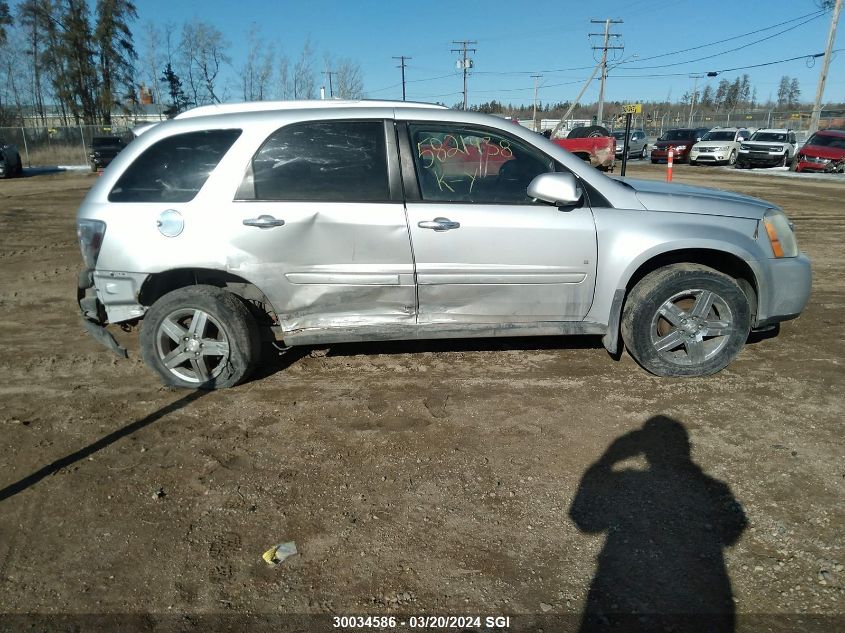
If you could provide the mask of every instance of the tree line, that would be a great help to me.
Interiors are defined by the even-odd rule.
[[[139,110],[140,104],[152,101],[166,107],[164,112],[170,116],[191,107],[240,98],[247,101],[271,99],[317,99],[321,80],[330,88],[325,96],[360,99],[363,95],[363,79],[360,67],[355,61],[325,53],[321,60],[310,39],[293,61],[263,37],[258,27],[251,28],[238,43],[247,56],[235,67],[230,54],[231,44],[219,29],[207,21],[192,21],[179,25],[146,23],[137,28],[138,12],[134,2],[127,0],[21,0],[15,4],[0,0],[0,71],[4,77],[0,89],[0,125],[18,123],[28,114],[45,125],[54,109],[65,123],[110,125],[113,113],[130,114]],[[227,77],[237,76],[237,84]]]

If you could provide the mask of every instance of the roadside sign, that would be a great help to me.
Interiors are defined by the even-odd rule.
[[[640,103],[635,104],[627,104],[623,105],[623,113],[628,114],[642,114],[642,104]]]

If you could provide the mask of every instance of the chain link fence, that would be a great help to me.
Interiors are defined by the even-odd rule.
[[[88,162],[88,155],[94,137],[105,136],[118,136],[128,142],[133,137],[130,128],[123,126],[114,126],[110,127],[87,125],[78,126],[32,127],[0,127],[0,143],[15,145],[18,149],[25,167],[85,166]]]

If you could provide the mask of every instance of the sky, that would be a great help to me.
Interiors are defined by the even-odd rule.
[[[231,43],[232,67],[227,70],[230,100],[238,100],[236,68],[244,62],[246,33],[257,24],[262,36],[294,61],[308,39],[317,52],[318,66],[322,66],[323,53],[349,58],[361,66],[367,98],[402,99],[401,74],[394,56],[406,55],[407,99],[452,104],[462,101],[462,75],[456,68],[455,40],[473,40],[472,68],[468,81],[468,99],[471,105],[489,101],[530,104],[534,96],[534,74],[538,74],[538,99],[545,104],[574,99],[594,69],[601,52],[591,50],[604,39],[587,35],[604,31],[604,24],[592,24],[590,20],[622,20],[612,26],[612,46],[624,46],[624,50],[612,51],[605,98],[624,102],[678,100],[696,83],[689,75],[720,71],[718,77],[698,79],[698,88],[748,73],[760,101],[775,100],[782,75],[798,78],[802,102],[814,100],[822,59],[805,57],[825,51],[831,13],[818,13],[817,0],[604,0],[600,2],[536,0],[529,2],[493,0],[306,0],[202,0],[135,0],[138,10],[137,33],[144,22],[181,24],[198,18],[216,25]],[[833,55],[823,102],[845,102],[845,28],[841,23],[834,48],[841,51]],[[599,81],[593,81],[581,100],[582,104],[598,101]],[[798,57],[792,61],[745,69],[740,68]]]

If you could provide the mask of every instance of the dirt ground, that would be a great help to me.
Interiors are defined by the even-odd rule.
[[[297,621],[301,631],[331,626],[331,619],[293,620],[283,614],[398,614],[406,624],[410,615],[514,615],[510,630],[544,625],[546,631],[576,629],[589,600],[610,610],[736,611],[737,620],[709,630],[845,630],[845,453],[843,449],[845,318],[845,181],[788,178],[716,168],[675,166],[675,181],[733,190],[775,201],[794,219],[800,245],[814,261],[813,294],[802,317],[783,325],[779,335],[750,343],[728,370],[704,379],[660,379],[645,373],[626,355],[613,361],[593,337],[344,345],[271,354],[257,378],[225,392],[197,393],[165,389],[137,356],[137,333],[115,333],[130,349],[130,359],[119,360],[91,339],[81,328],[74,293],[80,257],[73,224],[78,203],[97,176],[83,173],[45,174],[0,182],[0,394],[0,631],[25,626],[9,614],[152,614],[138,621],[152,630],[163,623],[210,630],[209,622],[239,622],[239,614],[277,614],[274,631]],[[260,557],[269,547],[293,540],[300,553],[272,569]],[[631,176],[662,179],[665,167],[632,163]]]

